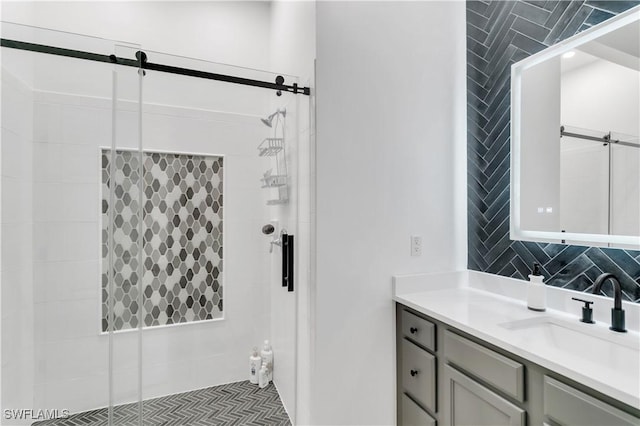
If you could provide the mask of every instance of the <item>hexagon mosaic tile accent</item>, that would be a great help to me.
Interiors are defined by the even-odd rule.
[[[223,311],[223,157],[147,152],[142,153],[142,182],[140,174],[140,156],[136,151],[116,150],[112,168],[111,151],[102,149],[101,154],[102,180],[101,188],[102,240],[101,329],[109,332],[109,307],[113,302],[112,321],[114,331],[138,328],[141,309],[142,327],[148,327],[221,318]],[[113,300],[110,302],[109,269],[110,260],[113,265]],[[113,207],[113,227],[109,226],[109,215]],[[113,183],[114,192],[109,194]]]

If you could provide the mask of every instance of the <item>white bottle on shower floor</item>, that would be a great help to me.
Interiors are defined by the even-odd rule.
[[[262,364],[263,366],[267,366],[267,372],[268,376],[267,377],[269,381],[273,381],[273,351],[270,345],[268,340],[265,340],[263,348],[261,352]]]
[[[268,380],[269,373],[269,369],[268,369],[266,364],[263,364],[260,369],[258,376],[258,382],[259,388],[265,388],[269,383],[269,378]]]
[[[261,368],[262,360],[258,353],[258,348],[254,346],[252,354],[249,359],[250,372],[249,381],[254,384],[258,384],[259,380],[259,372]]]

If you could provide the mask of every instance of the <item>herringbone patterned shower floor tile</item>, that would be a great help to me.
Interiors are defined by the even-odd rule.
[[[145,426],[196,426],[229,425],[261,425],[265,426],[278,425],[291,425],[276,389],[272,384],[262,390],[248,381],[244,381],[143,401],[143,417]],[[71,415],[69,418],[36,422],[32,426],[108,426],[108,410],[105,408]],[[138,426],[138,404],[128,404],[115,407],[113,424],[119,426]]]

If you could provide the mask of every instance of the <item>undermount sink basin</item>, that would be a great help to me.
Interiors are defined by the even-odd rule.
[[[620,333],[609,330],[604,327],[582,323],[576,319],[575,323],[549,316],[541,316],[502,323],[499,326],[522,334],[522,338],[532,342],[546,342],[558,350],[586,359],[602,362],[612,363],[615,365],[636,366],[636,370],[640,362],[640,335],[634,332]]]

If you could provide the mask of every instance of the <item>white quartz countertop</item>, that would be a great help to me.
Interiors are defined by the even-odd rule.
[[[640,408],[640,308],[637,304],[625,303],[627,333],[619,333],[608,330],[613,299],[547,286],[547,312],[536,312],[526,308],[526,281],[473,271],[461,271],[452,273],[394,276],[393,296],[394,300],[415,310],[436,319],[585,385],[633,407]],[[596,324],[585,324],[580,322],[582,303],[571,300],[571,296],[593,301],[594,317]]]

